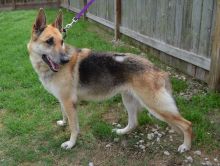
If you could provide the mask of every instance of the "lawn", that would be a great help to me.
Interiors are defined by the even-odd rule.
[[[152,60],[156,65],[171,73],[171,79],[174,91],[174,95],[178,106],[182,115],[193,123],[194,138],[192,148],[192,150],[184,154],[177,153],[178,146],[182,141],[182,137],[175,133],[172,133],[166,124],[158,121],[147,114],[147,110],[139,114],[139,120],[140,126],[131,134],[119,137],[110,131],[115,127],[125,126],[127,122],[127,116],[124,108],[122,104],[121,97],[117,96],[105,102],[84,102],[78,103],[78,111],[80,126],[80,133],[76,145],[73,149],[66,151],[60,148],[61,143],[65,141],[69,138],[69,133],[68,128],[63,128],[56,126],[56,121],[61,118],[60,108],[56,99],[45,91],[40,82],[30,63],[26,46],[30,38],[31,28],[36,16],[37,10],[30,10],[24,11],[10,11],[0,12],[0,81],[0,165],[87,165],[90,161],[97,165],[163,165],[186,165],[185,156],[192,156],[194,160],[192,165],[200,165],[207,158],[212,163],[217,165],[217,159],[220,160],[220,95],[214,92],[208,91],[206,85],[189,78],[169,67],[161,63],[148,53],[144,53],[139,49],[124,43],[116,45],[112,43],[113,35],[109,32],[105,31],[95,24],[81,20],[69,31],[66,42],[80,48],[86,47],[99,51],[106,51],[129,52],[145,56]],[[46,11],[48,22],[52,22],[58,10],[48,9]],[[156,131],[163,134],[159,141],[156,137],[148,139],[148,134]],[[65,23],[71,21],[73,14],[68,12],[63,9]],[[193,154],[197,149],[202,152],[201,156]],[[171,155],[164,155],[164,151],[168,151]]]

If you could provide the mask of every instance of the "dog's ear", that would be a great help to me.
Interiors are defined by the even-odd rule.
[[[55,21],[52,25],[57,28],[60,32],[62,32],[63,22],[63,15],[62,10],[61,11],[60,9],[57,17]]]
[[[40,8],[40,9],[36,18],[36,20],[34,24],[33,29],[35,32],[36,33],[39,35],[45,28],[46,26],[46,16],[44,12],[43,8]]]

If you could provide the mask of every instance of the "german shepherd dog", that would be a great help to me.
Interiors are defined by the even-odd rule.
[[[172,95],[168,74],[154,67],[153,64],[146,59],[129,53],[98,53],[86,48],[80,49],[64,44],[62,34],[62,26],[63,16],[61,10],[54,23],[47,25],[44,10],[40,9],[33,27],[30,42],[28,43],[29,57],[34,69],[37,73],[45,89],[56,97],[60,103],[63,119],[56,122],[58,126],[65,126],[68,120],[71,135],[69,140],[61,144],[62,149],[70,149],[75,145],[79,129],[76,107],[77,101],[84,100],[102,100],[113,96],[119,93],[122,95],[123,103],[127,110],[128,116],[128,123],[126,128],[113,130],[120,135],[128,133],[138,125],[137,116],[138,111],[144,107],[153,115],[157,118],[169,124],[169,125],[183,134],[184,140],[183,144],[179,146],[178,151],[183,152],[189,150],[191,146],[192,132],[192,127],[191,123],[182,117],[179,112]]]

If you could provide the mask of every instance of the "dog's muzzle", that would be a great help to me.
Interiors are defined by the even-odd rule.
[[[60,67],[60,65],[52,61],[49,57],[50,56],[48,56],[44,54],[42,56],[43,61],[48,65],[53,72],[58,72],[58,71]]]

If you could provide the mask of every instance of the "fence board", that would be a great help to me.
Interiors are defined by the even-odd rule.
[[[167,3],[168,7],[167,5],[167,19],[166,34],[166,41],[168,44],[172,44],[173,46],[174,41],[174,37],[173,35],[175,31],[175,12],[176,12],[175,10],[176,0],[169,0]]]
[[[176,5],[175,20],[175,26],[174,41],[174,46],[178,47],[179,49],[181,45],[181,39],[182,27],[183,11],[184,1],[182,0],[176,0]]]
[[[200,30],[201,26],[200,22],[202,18],[202,12],[203,0],[194,0],[193,2],[192,19],[192,51],[196,53],[198,53],[199,43]]]
[[[191,50],[192,40],[191,26],[192,14],[192,2],[188,0],[184,0],[183,9],[182,27],[181,40],[181,45],[180,49],[181,48],[188,51]]]
[[[213,0],[204,0],[203,5],[203,9],[201,23],[200,37],[199,48],[199,54],[208,57],[210,57],[209,52],[210,43],[211,31],[212,22],[213,12]]]

